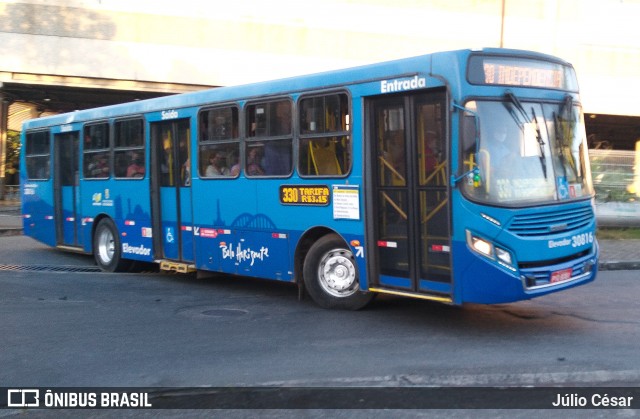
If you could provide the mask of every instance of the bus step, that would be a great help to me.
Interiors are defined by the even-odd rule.
[[[414,292],[409,292],[387,289],[370,287],[369,291],[378,293],[387,294],[405,297],[436,301],[447,304],[452,304],[453,302],[452,298],[448,296],[442,295],[421,294]]]
[[[186,273],[195,272],[196,270],[194,265],[183,263],[171,261],[164,260],[160,262],[160,269],[166,271],[171,271],[181,273]]]
[[[89,254],[81,247],[72,246],[66,245],[56,245],[56,248],[65,251],[71,252],[85,254]]]

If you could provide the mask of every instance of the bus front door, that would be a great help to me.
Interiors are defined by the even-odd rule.
[[[451,277],[450,238],[450,214],[448,192],[448,166],[446,110],[445,93],[441,91],[433,93],[418,93],[379,97],[368,102],[367,113],[370,119],[368,128],[367,155],[372,163],[368,173],[373,190],[369,197],[367,218],[371,224],[368,229],[374,234],[368,248],[374,249],[373,262],[376,275],[370,276],[370,287],[406,293],[421,294],[428,298],[450,301],[452,293]]]
[[[156,258],[185,262],[192,262],[194,258],[192,216],[190,136],[190,120],[185,118],[176,120],[151,124],[152,166],[153,173],[152,182],[152,205],[154,246],[156,250]]]
[[[80,231],[81,221],[78,213],[79,204],[79,131],[54,135],[55,152],[54,159],[54,192],[56,235],[57,246],[78,246],[82,245]]]

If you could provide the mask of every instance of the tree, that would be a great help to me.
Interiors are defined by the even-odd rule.
[[[20,135],[19,131],[7,130],[6,158],[5,184],[10,185],[18,184],[19,175],[20,149],[21,146],[20,141]]]

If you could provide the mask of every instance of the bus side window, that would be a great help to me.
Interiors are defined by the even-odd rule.
[[[227,106],[222,108],[207,109],[200,112],[199,121],[199,142],[197,162],[198,173],[201,178],[237,177],[240,171],[239,154],[240,147],[239,134],[239,112],[237,106]]]
[[[50,178],[50,135],[49,131],[40,131],[38,132],[28,132],[26,135],[26,140],[25,149],[27,176],[29,180],[45,180]]]
[[[131,120],[116,121],[114,125],[115,129],[115,145],[114,158],[115,162],[114,167],[116,178],[134,178],[139,179],[145,177],[145,156],[143,122],[140,118]]]
[[[109,130],[109,124],[106,122],[84,126],[84,143],[83,166],[84,178],[94,179],[99,178],[108,178],[110,175],[110,153]]]
[[[299,173],[304,176],[340,176],[350,172],[351,154],[349,100],[345,93],[309,97],[301,98],[299,120],[300,132],[298,168]]]
[[[248,138],[245,153],[245,169],[248,176],[287,176],[291,174],[292,164],[292,145],[293,141],[292,122],[292,105],[290,99],[281,99],[281,100],[252,104],[246,107],[246,130]]]

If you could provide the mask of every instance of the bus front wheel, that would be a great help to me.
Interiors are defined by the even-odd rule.
[[[108,218],[103,218],[98,224],[96,228],[93,240],[93,250],[95,261],[100,269],[107,272],[119,272],[127,270],[129,265],[129,261],[122,258],[121,245],[117,228],[112,220]]]
[[[357,310],[368,304],[375,294],[360,291],[359,278],[356,262],[352,252],[346,246],[341,238],[333,233],[321,238],[312,245],[304,261],[303,270],[303,275],[305,287],[312,298],[319,306],[326,308],[334,308],[352,310]]]

